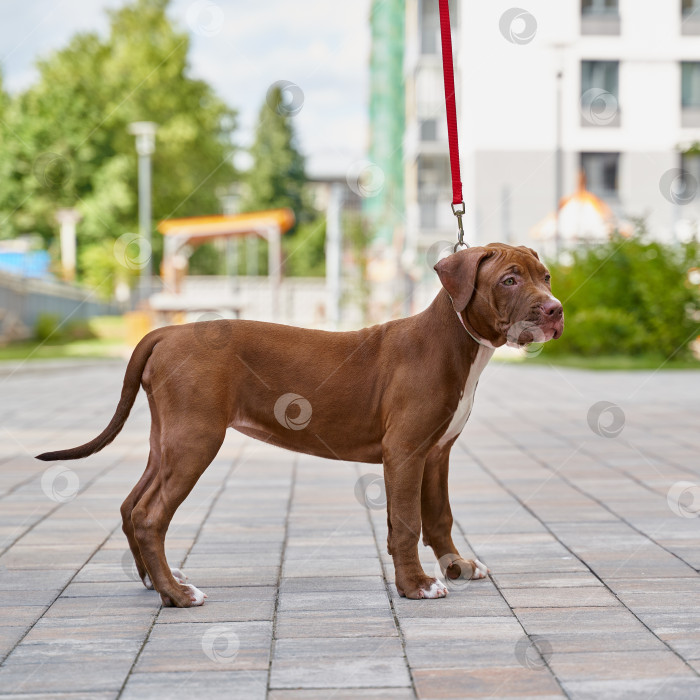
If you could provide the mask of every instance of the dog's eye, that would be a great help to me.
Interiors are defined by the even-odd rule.
[[[516,281],[514,277],[509,277],[502,281],[505,286],[512,286],[516,284]]]
[[[544,279],[546,283],[550,283],[551,277],[551,275],[550,274],[546,274]]]

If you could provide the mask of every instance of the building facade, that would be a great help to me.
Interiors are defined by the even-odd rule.
[[[583,173],[587,189],[604,201],[622,225],[643,218],[653,236],[670,241],[693,233],[700,217],[700,161],[692,145],[700,141],[700,0],[527,0],[515,9],[509,0],[462,0],[452,9],[462,176],[466,206],[465,229],[470,244],[499,241],[540,246],[536,226],[555,211],[562,198],[575,192]],[[406,126],[405,135],[406,243],[419,260],[436,241],[454,239],[456,228],[450,209],[451,198],[437,4],[434,0],[407,0],[405,67],[406,93]]]

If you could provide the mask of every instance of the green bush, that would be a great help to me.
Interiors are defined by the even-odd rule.
[[[641,228],[633,238],[614,237],[605,244],[581,247],[573,251],[567,263],[550,263],[554,293],[562,301],[565,311],[565,330],[561,340],[545,345],[545,354],[614,355],[655,355],[667,358],[686,358],[691,355],[690,344],[700,333],[700,291],[688,279],[688,269],[700,266],[700,246],[696,240],[683,244],[665,244],[647,240]]]
[[[65,327],[65,337],[68,342],[75,341],[91,340],[98,337],[94,331],[91,324],[88,320],[79,319],[68,323]]]
[[[644,351],[644,336],[634,315],[621,309],[602,308],[575,311],[566,320],[566,340],[568,346],[573,353],[589,356],[604,354],[637,354]]]
[[[39,315],[35,323],[34,334],[36,340],[50,344],[61,344],[81,340],[88,340],[97,337],[92,328],[89,321],[80,319],[67,322],[62,324],[62,320],[59,315],[45,312]]]
[[[60,334],[59,328],[61,320],[58,315],[44,312],[44,313],[39,314],[35,323],[34,333],[36,340],[43,342],[50,340],[56,340]]]

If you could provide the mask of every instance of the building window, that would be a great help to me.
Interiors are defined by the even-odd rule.
[[[681,33],[684,35],[700,35],[700,0],[681,0]]]
[[[419,203],[419,226],[423,229],[433,229],[437,228],[437,203],[435,200],[423,199]]]
[[[694,107],[692,108],[700,107],[700,62],[682,62],[682,108]]]
[[[593,88],[602,89],[610,93],[617,99],[618,93],[619,61],[582,61],[582,94]]]
[[[419,18],[420,24],[419,30],[420,34],[420,50],[421,54],[435,54],[441,51],[441,46],[439,16],[437,8],[437,3],[426,0],[420,0]],[[458,27],[458,4],[456,0],[450,0],[449,3],[451,25],[453,30]]]
[[[587,14],[619,14],[618,0],[582,0],[582,14],[586,15]]]
[[[451,184],[451,175],[449,159],[448,155],[421,155],[418,160],[418,183],[419,187],[422,192],[428,192],[432,195],[437,194],[449,189]]]
[[[682,0],[682,13],[683,17],[686,17],[700,11],[700,0]]]
[[[581,32],[585,35],[620,35],[620,20],[618,0],[582,0],[581,5]]]
[[[419,226],[424,229],[435,229],[441,223],[437,203],[449,198],[451,181],[449,159],[448,155],[420,155],[418,159],[418,167],[417,180],[418,188]]]
[[[598,127],[599,126],[616,127],[620,125],[619,92],[619,61],[589,61],[581,62],[581,125],[585,127],[590,126]]]
[[[580,164],[585,176],[587,189],[598,197],[607,199],[618,198],[618,177],[620,153],[582,153]]]
[[[696,193],[700,182],[700,155],[696,154],[681,154],[681,174],[682,180],[681,195],[685,194],[687,197],[679,197],[680,203],[686,204],[695,199],[694,193]]]
[[[681,62],[681,127],[692,128],[700,126],[700,62]]]
[[[427,119],[422,121],[420,125],[420,131],[421,141],[437,141],[437,123],[435,119]]]

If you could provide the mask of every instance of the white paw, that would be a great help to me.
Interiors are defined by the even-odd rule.
[[[486,577],[489,573],[489,569],[481,562],[477,559],[473,559],[474,563],[476,567],[472,576],[473,579],[482,579]]]
[[[147,589],[151,590],[155,589],[149,575],[146,573],[142,581],[144,585]]]
[[[182,584],[186,583],[188,578],[180,569],[176,568],[171,568],[171,573],[178,582]]]
[[[438,579],[436,579],[429,589],[421,589],[422,597],[428,599],[443,598],[448,594],[448,590],[444,584]]]
[[[201,606],[207,596],[207,595],[193,585],[189,584],[185,584],[190,590],[190,597],[192,602],[192,606]]]

